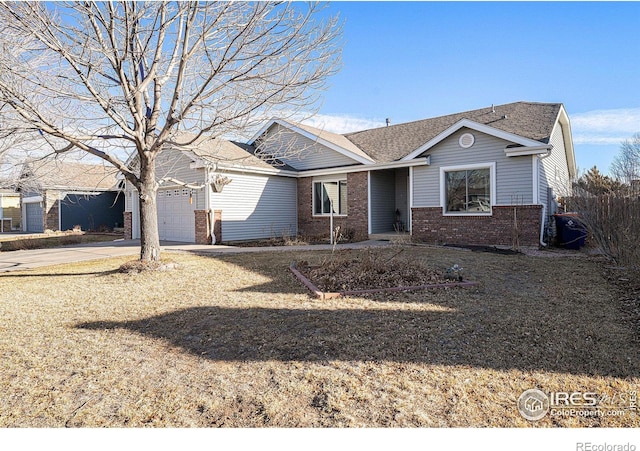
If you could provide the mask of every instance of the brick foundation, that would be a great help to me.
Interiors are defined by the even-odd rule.
[[[341,217],[334,216],[334,228],[340,226],[343,234],[352,234],[354,240],[364,240],[368,238],[368,201],[367,172],[347,173],[348,211],[347,216]],[[330,238],[330,216],[314,217],[312,209],[313,204],[312,177],[298,178],[298,234],[305,237],[322,238]]]
[[[541,221],[541,205],[520,205],[518,206],[499,206],[493,207],[493,214],[489,216],[443,216],[441,207],[425,208],[412,208],[412,233],[414,237],[429,243],[446,244],[494,245],[513,245],[514,237],[514,208],[516,212],[517,224],[517,237],[519,246],[538,246]]]
[[[194,210],[195,218],[195,240],[196,244],[211,244],[211,237],[209,223],[209,210]]]
[[[131,240],[132,238],[132,212],[125,211],[123,214],[124,214],[124,239],[127,240]]]

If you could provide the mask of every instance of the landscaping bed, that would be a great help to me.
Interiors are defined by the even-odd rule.
[[[463,269],[457,265],[449,268],[434,267],[423,260],[412,258],[405,252],[406,248],[400,247],[389,253],[387,249],[367,249],[363,251],[345,250],[335,251],[329,257],[325,257],[319,264],[313,264],[307,261],[296,262],[290,269],[313,293],[322,298],[361,294],[384,291],[400,291],[433,288],[450,288],[458,286],[474,286],[473,282],[463,282]]]

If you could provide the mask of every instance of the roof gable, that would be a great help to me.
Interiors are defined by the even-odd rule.
[[[410,160],[418,156],[462,128],[467,128],[517,144],[526,147],[538,147],[542,142],[530,139],[508,132],[501,130],[466,119],[462,119],[437,135],[426,143],[422,145],[401,159],[403,160]]]
[[[495,130],[535,141],[539,144],[548,144],[554,126],[562,105],[558,103],[515,102],[509,104],[501,105],[406,123],[346,134],[345,137],[377,161],[384,162],[404,159],[408,155],[446,131],[457,123],[465,119],[481,125],[487,126]]]
[[[267,134],[270,129],[276,124],[286,129],[291,132],[298,134],[343,156],[354,160],[354,163],[369,164],[376,162],[369,155],[352,142],[345,136],[333,133],[302,124],[292,123],[278,119],[272,119],[260,129],[248,143],[259,149],[261,144],[259,142],[261,137]]]

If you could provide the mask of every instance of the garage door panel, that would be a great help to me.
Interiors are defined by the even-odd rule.
[[[26,231],[31,232],[43,232],[43,209],[40,202],[24,203],[26,212]]]
[[[158,191],[157,201],[158,209],[158,224],[160,239],[170,241],[195,242],[195,217],[194,213],[195,205],[191,200],[190,189],[169,189]]]

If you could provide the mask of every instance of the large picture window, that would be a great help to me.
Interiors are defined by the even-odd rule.
[[[338,181],[325,181],[313,183],[313,209],[314,215],[331,215],[333,206],[333,214],[338,215],[347,215],[347,183],[345,179]]]
[[[491,167],[474,167],[467,169],[461,169],[455,168],[455,170],[444,168],[442,172],[444,180],[444,197],[444,213],[491,214],[492,200],[492,172]]]

